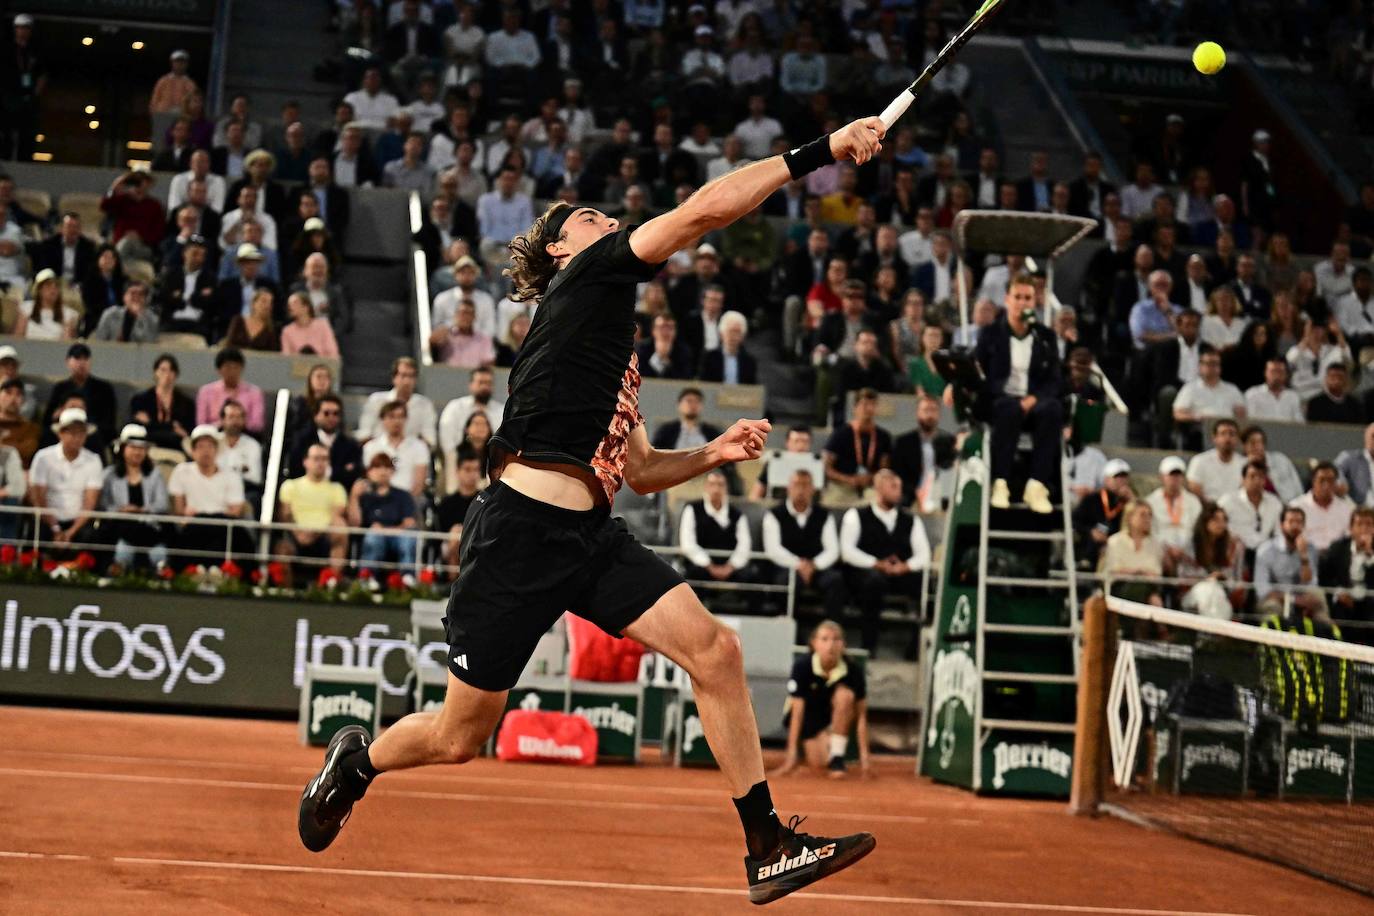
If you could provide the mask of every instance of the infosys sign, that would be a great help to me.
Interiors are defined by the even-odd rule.
[[[13,585],[0,587],[0,697],[107,702],[136,705],[183,706],[289,713],[297,710],[307,664],[330,664],[379,669],[385,711],[389,715],[402,712],[417,649],[409,639],[409,614],[405,609],[320,605],[188,595]],[[427,641],[417,648],[421,666],[442,669],[446,646],[440,641]]]

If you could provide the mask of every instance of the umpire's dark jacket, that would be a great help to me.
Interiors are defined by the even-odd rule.
[[[976,358],[985,376],[983,394],[989,406],[997,398],[1002,396],[1011,370],[1011,331],[1005,315],[979,334],[975,350]],[[1032,354],[1028,374],[1028,393],[1041,402],[1060,397],[1062,374],[1054,333],[1037,323],[1030,326],[1030,333],[1033,338]]]

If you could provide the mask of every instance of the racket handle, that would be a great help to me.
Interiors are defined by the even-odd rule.
[[[894,124],[908,108],[916,97],[908,90],[903,90],[899,95],[895,97],[879,116],[886,129],[890,130]]]

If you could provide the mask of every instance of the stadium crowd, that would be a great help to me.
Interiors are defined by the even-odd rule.
[[[417,530],[442,536],[418,561],[455,567],[464,511],[484,481],[486,443],[503,412],[490,369],[515,361],[537,305],[508,298],[504,247],[552,200],[595,205],[633,224],[671,207],[706,181],[832,129],[908,83],[942,45],[958,9],[876,4],[549,2],[530,15],[519,4],[353,2],[332,5],[343,53],[321,68],[346,84],[327,124],[311,125],[294,101],[265,123],[242,94],[214,121],[177,55],[153,100],[168,123],[155,166],[173,172],[164,209],[143,170],[116,179],[92,215],[27,213],[11,179],[0,176],[0,277],[16,307],[6,334],[71,341],[67,378],[39,410],[13,347],[0,348],[0,415],[6,500],[41,505],[52,548],[83,539],[92,509],[129,512],[131,521],[101,527],[114,564],[164,560],[170,547],[223,549],[223,523],[261,510],[266,406],[250,372],[255,351],[336,356],[354,321],[342,249],[354,187],[394,187],[420,193],[426,220],[415,238],[431,267],[431,357],[472,372],[469,395],[437,406],[419,391],[416,359],[396,358],[389,390],[372,393],[350,425],[329,366],[316,366],[291,404],[278,519],[293,525],[276,548],[345,570],[353,547],[338,528],[359,527],[356,564],[417,563]],[[1359,425],[1374,419],[1374,395],[1360,391],[1374,339],[1374,183],[1364,186],[1317,263],[1293,250],[1285,231],[1283,173],[1266,131],[1255,132],[1244,172],[1221,175],[1188,147],[1181,117],[1139,141],[1129,185],[1113,186],[1090,151],[1077,175],[1052,175],[1046,152],[1007,164],[968,101],[974,75],[958,61],[943,70],[873,163],[829,166],[785,187],[741,222],[679,253],[640,291],[637,355],[644,377],[683,380],[677,419],[651,432],[659,447],[690,447],[713,438],[692,381],[757,384],[771,368],[814,397],[814,408],[787,435],[786,452],[819,458],[766,471],[747,493],[731,469],[710,477],[678,522],[677,545],[693,578],[755,584],[795,569],[806,595],[831,611],[857,604],[871,646],[887,595],[917,596],[931,553],[921,516],[941,511],[941,475],[953,465],[957,441],[939,426],[953,399],[935,355],[953,344],[978,351],[980,338],[1015,321],[1005,308],[1024,275],[1048,315],[1056,396],[1105,401],[1094,361],[1129,401],[1134,443],[1199,454],[1163,461],[1159,489],[1136,501],[1121,466],[1077,441],[1071,476],[1082,562],[1107,572],[1257,583],[1261,600],[1313,583],[1363,588],[1372,554],[1374,434],[1331,464],[1297,468],[1245,421],[1332,422]],[[1074,304],[1059,303],[1039,266],[1002,252],[967,253],[960,278],[950,227],[965,209],[1002,209],[1093,218],[1100,243]],[[118,429],[112,390],[95,375],[84,339],[167,343],[175,333],[217,348],[216,379],[190,397],[177,390],[178,362],[170,350]],[[876,423],[877,400],[891,392],[916,393],[916,429],[896,438]],[[146,451],[184,452],[161,492]],[[186,519],[179,531],[138,522],[137,513],[167,510]],[[737,504],[778,499],[753,530]],[[1361,591],[1336,616],[1374,617]],[[968,288],[971,324],[961,327],[955,291]],[[1216,590],[1189,588],[1194,604]],[[1173,600],[1158,587],[1133,593]],[[746,560],[757,543],[769,562]]]

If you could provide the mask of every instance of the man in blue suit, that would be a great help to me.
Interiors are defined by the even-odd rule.
[[[991,507],[1003,509],[1011,505],[1008,480],[1014,459],[1017,441],[1023,428],[1028,428],[1033,440],[1030,474],[1024,490],[1024,501],[1031,510],[1045,515],[1053,511],[1049,487],[1057,477],[1062,451],[1063,408],[1060,399],[1062,375],[1054,333],[1035,322],[1035,288],[1029,275],[1019,274],[1009,282],[1003,317],[979,333],[975,355],[984,375],[983,395],[991,416]]]

